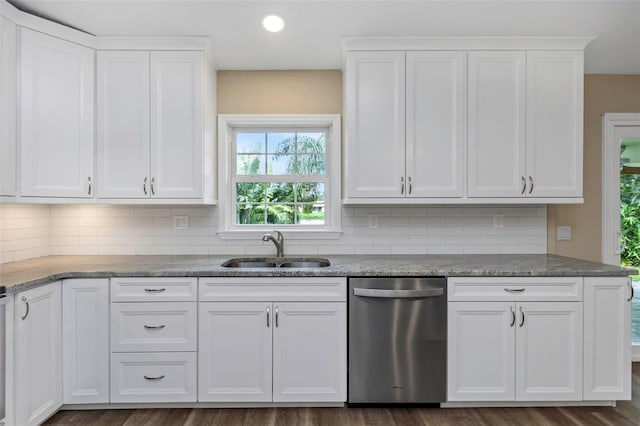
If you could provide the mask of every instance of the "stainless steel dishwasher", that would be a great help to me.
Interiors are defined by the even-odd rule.
[[[430,278],[349,278],[349,326],[348,403],[437,403],[446,401],[446,306],[446,278],[440,277]]]

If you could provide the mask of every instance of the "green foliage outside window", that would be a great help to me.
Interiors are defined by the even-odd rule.
[[[624,247],[621,254],[621,264],[631,266],[640,266],[640,175],[634,174],[620,174],[620,196],[621,218],[621,231]]]

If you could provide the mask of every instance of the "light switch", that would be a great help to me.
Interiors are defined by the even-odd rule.
[[[502,214],[494,214],[493,217],[493,228],[499,229],[504,227],[504,215]]]
[[[188,229],[189,227],[189,217],[187,216],[173,216],[173,228],[176,229]]]
[[[572,232],[571,226],[557,226],[557,240],[571,240],[571,230]]]
[[[369,224],[369,228],[378,228],[379,226],[379,216],[376,214],[369,214],[368,216]]]

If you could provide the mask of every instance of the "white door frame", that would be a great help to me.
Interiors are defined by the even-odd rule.
[[[603,117],[602,176],[602,262],[608,264],[619,265],[622,248],[620,242],[620,165],[620,138],[625,137],[640,137],[640,113],[605,113]],[[640,361],[640,344],[632,345],[632,361]]]

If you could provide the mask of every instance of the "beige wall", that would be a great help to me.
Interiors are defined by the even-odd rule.
[[[320,70],[318,71],[217,71],[217,109],[219,114],[342,114],[342,72],[338,70]]]
[[[548,252],[556,254],[597,261],[601,261],[601,230],[602,190],[601,186],[602,140],[602,114],[606,112],[613,113],[640,112],[640,75],[585,75],[584,122],[584,193],[585,204],[580,205],[548,205]],[[568,225],[572,227],[572,239],[568,241],[556,241],[556,225]]]

